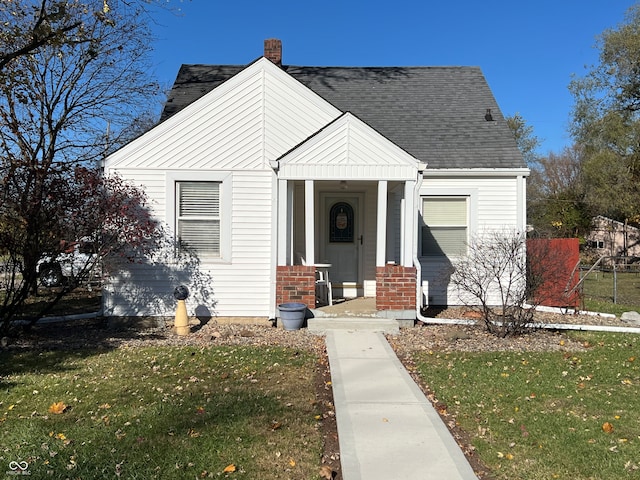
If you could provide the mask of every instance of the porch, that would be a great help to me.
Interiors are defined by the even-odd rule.
[[[415,198],[416,182],[415,181],[359,180],[292,180],[279,182],[280,201],[279,212],[286,212],[286,219],[278,220],[278,263],[276,269],[276,304],[291,302],[305,303],[311,310],[334,303],[336,312],[348,305],[354,305],[353,301],[338,303],[345,299],[366,299],[367,308],[358,307],[358,316],[365,314],[391,318],[415,318],[417,274],[414,264],[417,211]]]
[[[414,264],[417,239],[418,193],[426,166],[354,116],[347,112],[277,160],[269,162],[275,173],[276,210],[276,235],[275,304],[294,301],[305,303],[311,308],[316,308],[316,265],[323,264],[328,271],[333,293],[338,297],[375,297],[377,311],[393,311],[395,319],[415,315],[417,274]]]

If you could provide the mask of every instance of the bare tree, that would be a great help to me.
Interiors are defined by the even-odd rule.
[[[0,31],[0,72],[5,71],[13,61],[21,57],[36,53],[44,46],[76,45],[93,41],[90,33],[84,28],[86,20],[92,16],[98,17],[105,21],[110,21],[110,13],[115,8],[127,7],[139,11],[149,11],[149,6],[162,3],[154,0],[88,0],[80,4],[87,15],[80,17],[67,14],[72,5],[68,0],[0,0],[0,20],[4,28]],[[163,8],[167,5],[162,2]]]
[[[533,326],[535,307],[544,301],[541,288],[548,280],[558,276],[558,269],[562,268],[563,262],[553,261],[554,252],[544,248],[537,248],[531,252],[527,252],[526,233],[508,230],[503,231],[492,231],[478,234],[469,242],[467,254],[454,263],[451,283],[458,288],[465,303],[480,312],[485,326],[490,333],[503,337],[525,333]]]
[[[80,200],[97,192],[87,190],[89,183],[79,181],[78,166],[95,172],[106,148],[105,129],[110,124],[110,145],[118,145],[140,112],[146,110],[160,90],[150,76],[147,61],[151,41],[145,9],[125,1],[43,2],[3,2],[1,10],[9,32],[20,32],[29,20],[29,12],[36,14],[37,41],[14,39],[13,47],[4,50],[4,69],[0,74],[0,223],[0,252],[13,270],[20,270],[5,293],[5,305],[0,310],[0,321],[10,318],[36,288],[38,263],[44,254],[59,254],[61,240],[74,241],[79,233],[70,228],[70,218],[75,214],[75,225],[91,211],[91,203]],[[15,4],[19,4],[19,16],[5,16]],[[123,208],[131,201],[121,196],[114,196]],[[135,217],[128,217],[139,229]],[[41,42],[39,34],[49,39]]]
[[[527,219],[534,227],[537,236],[548,237],[572,237],[584,234],[588,229],[593,215],[586,202],[588,191],[584,179],[583,171],[584,161],[583,150],[577,146],[565,149],[559,154],[550,153],[546,156],[539,157],[533,166],[527,185]]]

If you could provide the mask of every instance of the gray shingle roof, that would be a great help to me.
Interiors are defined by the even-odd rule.
[[[493,95],[479,67],[317,67],[283,66],[285,71],[342,111],[349,111],[418,159],[427,162],[429,169],[452,168],[522,168],[526,165]],[[246,66],[182,65],[162,113],[161,122],[242,70]],[[485,116],[488,108],[495,121],[486,121]]]

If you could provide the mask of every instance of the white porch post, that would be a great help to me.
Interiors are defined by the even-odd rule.
[[[315,218],[314,191],[314,180],[305,180],[305,257],[307,265],[311,265],[315,264],[315,228],[314,230]]]
[[[401,264],[405,267],[413,267],[413,254],[414,250],[413,245],[417,241],[416,234],[417,228],[416,221],[417,217],[416,210],[417,208],[415,194],[416,180],[405,181],[404,196],[404,213],[403,211],[404,225],[402,231],[402,236],[401,240],[403,248],[401,249],[402,253]]]
[[[387,210],[387,193],[388,183],[385,179],[378,182],[377,217],[376,248],[376,266],[379,267],[384,266],[386,262],[386,252]]]
[[[278,238],[277,265],[282,266],[292,264],[293,232],[293,183],[286,180],[278,179],[278,212],[280,212],[278,224]]]

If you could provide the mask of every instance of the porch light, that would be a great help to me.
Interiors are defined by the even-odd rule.
[[[346,180],[341,180],[339,183],[339,188],[342,190],[346,190],[348,189],[348,185]]]

